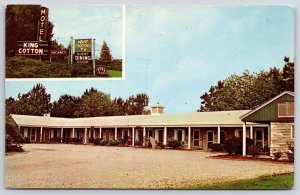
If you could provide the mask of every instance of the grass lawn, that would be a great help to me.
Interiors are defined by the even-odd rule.
[[[111,77],[122,77],[122,71],[112,70],[107,70],[107,74]]]
[[[198,185],[190,187],[189,189],[209,189],[207,190],[222,189],[234,190],[245,189],[253,190],[258,189],[284,189],[284,190],[293,188],[294,180],[294,175],[295,174],[291,173],[290,174],[280,175],[274,176],[262,177],[254,179],[241,180],[232,182],[227,182],[215,184],[207,185]]]

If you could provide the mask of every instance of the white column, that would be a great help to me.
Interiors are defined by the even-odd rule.
[[[139,141],[139,130],[137,128],[135,132],[136,133],[135,140]]]
[[[95,129],[93,129],[93,138],[95,139],[96,136]]]
[[[102,129],[103,128],[99,127],[100,128],[99,133],[99,138],[102,138]]]
[[[61,128],[61,142],[63,142],[63,128]]]
[[[51,129],[51,133],[49,134],[51,134],[51,138],[55,137],[54,136],[54,131],[55,130]]]
[[[158,142],[159,140],[159,130],[157,129],[155,129],[155,135],[154,136],[156,141]]]
[[[167,127],[164,127],[164,131],[163,144],[166,145],[167,143]]]
[[[270,149],[271,145],[271,124],[268,124],[268,146]]]
[[[253,139],[253,126],[250,126],[250,139]]]
[[[88,143],[87,142],[87,128],[85,128],[84,133],[84,144]]]
[[[133,126],[132,131],[132,146],[134,146],[135,138],[134,140],[135,136],[135,128]]]
[[[218,130],[217,134],[218,132],[217,136],[218,135],[217,139],[217,143],[220,144],[220,126],[218,126],[217,132]]]
[[[176,140],[181,141],[179,140],[178,139],[178,130],[176,129],[174,129],[174,140]]]
[[[72,128],[72,138],[75,138],[75,130],[76,129]]]
[[[264,129],[262,129],[262,146],[264,149]]]
[[[28,128],[24,128],[24,137],[28,137]]]
[[[117,127],[115,127],[115,140],[117,140]]]
[[[122,139],[124,139],[124,129],[122,129],[121,133],[122,131]]]
[[[182,132],[182,142],[183,140],[185,145],[186,144],[185,141],[185,129],[183,129]]]
[[[188,127],[188,149],[192,148],[191,147],[191,127]]]
[[[242,135],[243,139],[242,141],[243,149],[243,156],[246,156],[246,122],[243,122],[243,137]]]
[[[146,144],[146,127],[143,127],[143,146],[147,145]]]
[[[44,128],[40,127],[40,141],[41,143],[43,139],[42,138],[43,133],[43,129]]]

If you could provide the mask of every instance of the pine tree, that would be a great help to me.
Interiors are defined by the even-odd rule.
[[[101,50],[100,57],[100,61],[101,63],[105,62],[104,63],[110,62],[114,59],[113,58],[110,51],[109,47],[108,47],[106,42],[104,40],[103,43]]]

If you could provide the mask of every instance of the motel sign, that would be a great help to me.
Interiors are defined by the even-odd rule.
[[[44,41],[18,41],[15,55],[49,55],[49,48],[48,42]]]

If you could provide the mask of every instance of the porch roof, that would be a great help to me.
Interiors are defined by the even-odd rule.
[[[208,125],[213,126],[232,125],[234,126],[243,124],[240,117],[244,114],[250,111],[248,110],[239,110],[235,111],[227,111],[205,112],[200,112],[180,114],[161,115],[157,116],[145,115],[117,116],[94,117],[82,118],[69,118],[47,117],[41,116],[21,115],[11,114],[11,116],[16,123],[20,126],[27,126],[50,127],[92,127],[90,126],[99,127],[117,127],[148,126],[204,126]],[[250,124],[257,124],[255,123],[247,123]]]

